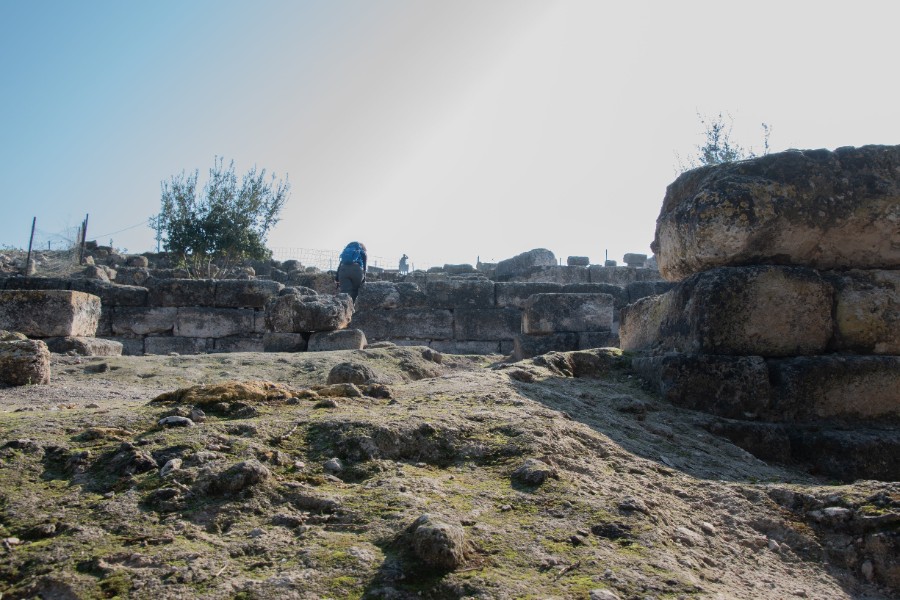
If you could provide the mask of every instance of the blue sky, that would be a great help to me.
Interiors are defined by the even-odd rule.
[[[5,215],[0,224],[0,245],[25,247],[32,217],[37,217],[40,244],[57,243],[90,213],[89,237],[135,252],[155,249],[154,232],[141,224],[159,209],[160,182],[184,170],[206,172],[220,155],[244,172],[254,165],[290,179],[293,193],[268,245],[338,251],[351,238],[366,242],[371,254],[390,264],[406,252],[417,266],[503,259],[535,247],[548,247],[559,257],[587,255],[594,261],[647,251],[666,186],[676,177],[676,153],[686,157],[702,140],[696,114],[732,113],[738,143],[759,147],[762,121],[772,124],[772,150],[900,143],[895,31],[899,11],[886,2],[645,2],[616,6],[594,1],[464,0],[456,2],[378,1],[163,1],[145,2],[0,0],[0,194]]]

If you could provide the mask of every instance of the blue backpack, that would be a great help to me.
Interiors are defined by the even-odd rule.
[[[360,246],[357,242],[352,242],[345,247],[340,256],[340,263],[356,263],[363,267],[362,250]]]

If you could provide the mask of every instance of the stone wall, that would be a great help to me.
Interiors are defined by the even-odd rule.
[[[764,459],[806,462],[825,474],[846,480],[861,477],[897,480],[900,476],[900,309],[900,147],[864,147],[829,151],[788,152],[719,167],[706,167],[685,173],[669,187],[657,225],[656,249],[662,275],[679,282],[667,293],[642,299],[621,311],[620,347],[638,354],[633,366],[671,402],[717,416],[709,426]]]

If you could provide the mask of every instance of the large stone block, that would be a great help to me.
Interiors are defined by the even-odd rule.
[[[532,335],[520,334],[514,340],[514,345],[512,353],[515,360],[520,360],[537,356],[553,351],[564,352],[578,350],[578,333],[553,333],[544,335]]]
[[[109,283],[99,280],[81,279],[71,281],[71,289],[91,294],[100,297],[102,305],[107,307],[130,306],[145,306],[148,301],[148,288],[132,285],[122,285]]]
[[[212,342],[211,352],[261,352],[265,351],[262,334],[247,334],[245,335],[236,335],[214,339]]]
[[[834,330],[833,349],[842,352],[852,352],[864,354],[877,354],[900,355],[900,270],[853,270],[845,272],[826,272],[822,275],[835,287]]]
[[[0,341],[0,384],[15,386],[34,384],[48,384],[50,380],[50,352],[44,342],[40,340],[12,340],[8,341]]]
[[[597,283],[578,283],[564,285],[561,291],[563,293],[589,293],[594,294],[599,293],[608,294],[614,297],[614,308],[617,310],[622,308],[629,303],[629,297],[626,288],[615,284]],[[614,321],[617,315],[614,314]]]
[[[432,308],[443,309],[466,308],[492,308],[495,304],[494,282],[484,279],[459,279],[451,278],[443,281],[438,280],[427,282],[425,290],[428,306]]]
[[[32,337],[95,336],[101,312],[100,298],[83,292],[63,290],[0,290],[0,329],[19,332]]]
[[[741,419],[760,418],[769,406],[771,395],[768,370],[765,360],[758,356],[732,356],[697,354],[668,354],[663,356],[639,357],[632,360],[633,369],[656,389],[663,399],[675,405],[724,417]]]
[[[875,356],[823,355],[771,360],[767,361],[772,389],[772,405],[770,411],[772,420],[833,420],[885,422],[900,423],[900,356]]]
[[[562,292],[562,284],[554,282],[499,282],[495,284],[496,304],[500,308],[510,307],[522,309],[530,296],[540,293],[557,293]]]
[[[299,296],[292,293],[271,299],[266,307],[265,326],[267,331],[278,332],[298,333],[320,331],[331,331],[347,327],[353,313],[353,302],[348,294],[307,296]]]
[[[463,309],[461,308],[454,311],[454,338],[458,340],[487,341],[512,340],[522,332],[522,311],[512,308]]]
[[[361,330],[355,329],[345,329],[336,331],[312,333],[309,338],[308,351],[313,352],[345,350],[360,350],[366,347],[367,342],[365,334]]]
[[[524,274],[533,267],[546,266],[552,266],[557,264],[556,258],[552,251],[541,248],[537,248],[520,254],[512,258],[503,260],[498,262],[494,270],[494,274],[497,279],[503,281],[508,280],[515,276]]]
[[[207,279],[152,279],[147,282],[149,306],[178,307],[210,307],[214,305],[215,299],[215,280]]]
[[[267,280],[217,280],[215,287],[215,298],[214,303],[216,307],[229,308],[264,308],[266,304],[271,298],[276,297],[285,286],[278,282]]]
[[[70,289],[71,283],[71,279],[43,277],[25,277],[18,275],[3,278],[3,284],[0,289],[13,290],[66,290]]]
[[[334,294],[337,288],[333,275],[325,272],[312,272],[294,271],[289,273],[287,280],[290,285],[295,286],[301,286],[313,289],[320,294]]]
[[[126,336],[116,337],[107,336],[103,339],[121,344],[122,348],[122,355],[131,356],[140,356],[144,355],[144,337],[124,337]]]
[[[640,299],[649,296],[662,294],[673,288],[675,284],[673,282],[661,281],[636,281],[626,285],[625,289],[627,297],[626,304],[636,302]]]
[[[549,293],[532,295],[526,302],[522,319],[522,334],[545,334],[565,332],[609,331],[612,325],[614,301],[610,294],[564,294]]]
[[[178,310],[174,307],[116,307],[111,317],[112,325],[112,333],[117,336],[127,336],[169,333],[173,331]]]
[[[822,269],[860,268],[873,269],[900,267],[900,146],[867,146],[859,148],[840,148],[832,152],[825,150],[789,151],[732,163],[703,167],[686,172],[668,187],[657,223],[653,250],[657,255],[660,272],[668,280],[678,280],[698,272],[725,265],[764,264],[790,264]]]
[[[123,353],[123,344],[117,341],[92,337],[58,337],[56,338],[46,338],[47,348],[54,353],[72,353],[84,356],[121,356]]]
[[[589,274],[589,281],[592,283],[604,283],[624,286],[630,283],[640,281],[656,281],[662,279],[659,272],[655,269],[617,266],[607,266],[593,265],[588,268]]]
[[[349,327],[364,331],[369,341],[394,340],[402,338],[425,339],[453,339],[453,313],[448,310],[444,310],[420,308],[405,309],[364,311],[355,312]]]
[[[514,277],[515,281],[552,282],[559,283],[564,285],[569,284],[590,283],[590,273],[588,269],[580,267],[555,265],[551,266],[534,267],[523,273]]]
[[[186,355],[206,353],[212,349],[213,345],[212,341],[205,338],[170,336],[147,336],[144,340],[144,350],[145,354],[150,354],[165,355],[174,353]]]
[[[444,354],[477,355],[499,354],[501,349],[499,341],[450,340],[435,340],[428,345],[433,349]],[[508,343],[512,343],[511,339]]]
[[[173,332],[174,336],[204,338],[218,338],[251,333],[254,328],[255,311],[249,309],[205,308],[181,307],[177,309]]]
[[[266,332],[263,336],[263,348],[265,352],[306,352],[308,345],[308,334],[294,333]]]
[[[623,350],[662,353],[672,351],[692,353],[765,356],[769,357],[818,354],[824,352],[832,334],[832,288],[816,271],[800,267],[754,266],[750,267],[722,267],[691,276],[665,294],[644,298],[622,310],[619,334]]]
[[[389,309],[422,307],[426,305],[426,295],[415,282],[404,282],[396,283],[388,281],[367,282],[361,289],[353,308],[358,311],[369,310],[382,310]]]

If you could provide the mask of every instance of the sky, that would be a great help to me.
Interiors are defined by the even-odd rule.
[[[593,264],[648,250],[666,188],[704,138],[698,115],[731,114],[734,142],[761,152],[764,122],[771,126],[770,151],[900,143],[900,48],[895,41],[900,5],[886,1],[604,2],[597,0],[240,0],[82,0],[0,0],[0,247],[27,248],[33,218],[37,219],[35,245],[59,247],[88,214],[88,238],[133,253],[156,250],[155,231],[146,223],[160,208],[161,182],[197,168],[202,183],[217,156],[233,162],[239,175],[255,167],[289,180],[293,191],[267,241],[279,258],[303,248],[336,255],[349,240],[365,242],[374,265],[393,267],[404,252],[414,267],[498,261],[534,248],[549,248],[564,264],[567,256],[588,256]]]

